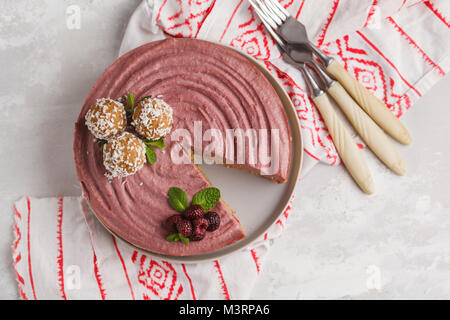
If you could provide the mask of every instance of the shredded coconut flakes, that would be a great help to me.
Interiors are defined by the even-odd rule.
[[[95,107],[89,109],[85,116],[85,123],[90,131],[96,138],[103,139],[108,139],[122,132],[126,124],[126,114],[124,105],[122,103],[109,98],[101,98],[96,101]],[[117,119],[118,114],[120,114],[121,119]]]

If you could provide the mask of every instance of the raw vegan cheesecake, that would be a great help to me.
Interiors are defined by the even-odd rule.
[[[193,223],[188,223],[179,217],[177,197],[197,203],[210,203],[210,197],[220,197],[193,160],[198,156],[198,150],[205,152],[212,141],[211,132],[222,133],[222,145],[231,148],[233,152],[213,153],[223,164],[260,175],[281,184],[288,179],[291,156],[291,139],[287,117],[280,99],[267,79],[248,59],[231,49],[206,41],[190,39],[169,39],[146,44],[124,55],[111,65],[96,82],[85,102],[75,126],[74,154],[77,173],[83,192],[93,211],[102,223],[115,234],[137,247],[158,254],[178,256],[195,255],[215,251],[242,239],[245,233],[237,217],[222,199],[214,202],[210,212],[203,212],[200,205],[192,205],[179,211]],[[238,132],[254,132],[257,144],[251,145],[248,136],[227,138],[227,132]],[[187,149],[179,135],[180,131],[193,139]],[[178,229],[180,237],[168,234],[168,222]],[[269,163],[251,155],[255,150],[271,159]],[[200,236],[194,236],[194,229],[209,231]],[[180,153],[187,155],[181,163],[177,160]],[[191,234],[190,241],[182,236]],[[237,145],[244,142],[244,148]]]

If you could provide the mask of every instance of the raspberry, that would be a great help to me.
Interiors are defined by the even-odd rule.
[[[192,223],[194,230],[198,230],[202,232],[205,231],[208,227],[208,220],[207,220],[203,218],[197,218],[192,221]]]
[[[203,208],[199,205],[191,205],[185,212],[185,218],[189,220],[193,220],[199,218],[203,218],[204,214]]]
[[[220,221],[220,216],[215,212],[207,212],[204,217],[208,222],[208,226],[206,230],[211,232],[216,230],[219,228],[221,220]]]
[[[192,231],[192,227],[191,222],[183,218],[182,220],[177,221],[176,226],[177,231],[184,237],[188,237],[191,235]]]
[[[183,216],[180,214],[175,214],[166,219],[163,224],[164,228],[170,232],[176,232],[177,230],[176,225],[179,221],[184,220]]]
[[[205,236],[206,232],[202,233],[204,234],[200,234],[194,235],[193,233],[190,237],[190,240],[193,241],[198,241],[202,240]]]
[[[192,221],[192,231],[191,240],[195,241],[199,241],[203,239],[206,233],[206,229],[208,228],[208,220],[207,220],[203,218],[197,218]]]

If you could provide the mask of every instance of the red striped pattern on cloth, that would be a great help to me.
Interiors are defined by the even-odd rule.
[[[57,234],[58,252],[57,256],[58,270],[58,282],[61,293],[61,296],[63,300],[67,299],[65,291],[64,282],[64,262],[62,238],[62,233],[63,211],[63,199],[61,196],[58,200],[57,226]]]

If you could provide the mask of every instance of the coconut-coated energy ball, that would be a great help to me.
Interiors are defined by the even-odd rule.
[[[91,106],[85,116],[85,124],[93,135],[97,138],[107,140],[124,131],[126,124],[126,112],[123,104],[110,98],[103,98],[97,100],[95,104]]]
[[[164,101],[157,98],[146,97],[139,102],[135,107],[133,115],[133,120],[132,124],[138,134],[150,140],[157,140],[165,136],[170,133],[173,123],[173,109]]]
[[[146,147],[142,140],[128,132],[124,132],[113,138],[106,143],[103,149],[103,162],[105,167],[109,172],[105,175],[109,178],[122,178],[134,174],[143,167],[146,161]]]

